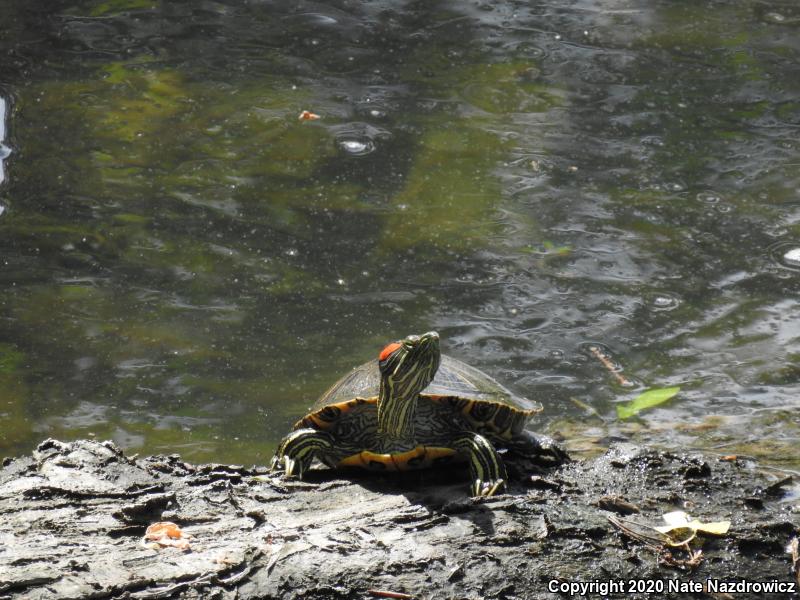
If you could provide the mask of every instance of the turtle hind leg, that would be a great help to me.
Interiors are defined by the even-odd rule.
[[[334,446],[334,440],[330,434],[310,428],[294,430],[282,440],[272,460],[270,471],[275,472],[283,471],[285,476],[302,478],[304,473],[308,470],[315,456],[332,450]]]
[[[558,466],[572,461],[565,449],[550,437],[539,434],[535,435],[527,430],[523,430],[512,439],[503,443],[516,458],[521,458],[531,463],[533,467],[549,468]]]
[[[473,496],[491,496],[505,488],[507,477],[505,467],[499,455],[489,440],[477,433],[465,433],[454,440],[453,447],[468,459],[472,483],[471,492]]]

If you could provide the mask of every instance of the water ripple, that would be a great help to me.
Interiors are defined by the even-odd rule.
[[[678,307],[682,303],[678,296],[670,293],[661,292],[653,295],[648,300],[648,305],[655,311],[671,311]]]
[[[358,157],[370,154],[376,150],[377,146],[376,141],[381,140],[385,140],[391,138],[391,133],[387,130],[375,127],[366,123],[356,122],[352,122],[331,127],[337,147],[349,156]]]
[[[302,13],[300,14],[290,15],[283,18],[284,23],[304,27],[327,27],[335,25],[339,22],[337,19],[320,13]]]
[[[782,241],[773,244],[768,247],[768,254],[774,262],[780,266],[791,270],[800,272],[800,242],[796,241]]]

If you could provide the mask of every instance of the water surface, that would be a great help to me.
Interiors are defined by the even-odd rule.
[[[516,391],[546,405],[535,427],[563,439],[574,451],[594,453],[616,438],[762,458],[769,464],[799,468],[800,268],[784,256],[800,245],[800,12],[792,1],[693,2],[637,1],[516,3],[392,2],[53,1],[1,2],[0,123],[0,454],[23,454],[46,436],[112,438],[131,452],[180,452],[189,460],[265,463],[287,427],[341,373],[376,354],[384,343],[412,332],[439,330],[445,351],[482,368]],[[680,386],[675,397],[623,420],[616,410],[646,390]],[[320,120],[298,120],[303,109],[319,114]]]

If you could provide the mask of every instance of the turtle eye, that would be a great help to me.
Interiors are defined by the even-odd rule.
[[[379,355],[379,361],[385,361],[392,354],[403,345],[398,342],[394,342],[389,344],[383,348]]]

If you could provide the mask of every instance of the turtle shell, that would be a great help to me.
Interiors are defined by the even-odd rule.
[[[479,402],[501,403],[532,414],[542,410],[542,404],[515,395],[495,380],[481,371],[455,358],[442,354],[439,368],[434,379],[422,393],[423,396],[447,396]],[[348,401],[357,397],[366,398],[376,397],[379,393],[380,377],[377,361],[372,360],[354,369],[336,382],[317,400],[310,412],[314,412],[330,405]]]
[[[415,448],[382,453],[371,452],[378,442],[377,423],[377,400],[380,384],[378,361],[370,361],[352,370],[325,392],[307,414],[294,424],[294,429],[311,428],[335,434],[337,444],[321,458],[330,466],[354,466],[372,469],[405,470],[431,466],[452,459],[456,452],[451,442],[462,431],[472,431],[486,435],[494,441],[510,440],[521,434],[530,416],[542,410],[541,404],[516,396],[495,380],[479,370],[449,356],[441,355],[440,365],[434,379],[422,393],[416,410],[415,435],[418,444]]]

